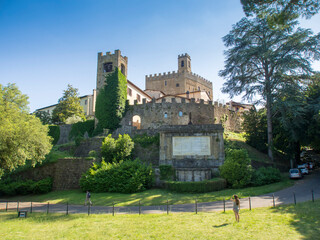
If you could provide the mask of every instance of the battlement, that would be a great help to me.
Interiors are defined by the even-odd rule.
[[[179,74],[174,71],[170,72],[169,70],[169,72],[165,73],[167,72],[155,74],[145,75],[146,79],[147,80],[151,80],[151,81],[153,80],[168,79],[178,76],[178,75]]]
[[[115,50],[114,53],[108,52],[106,52],[104,56],[103,52],[98,52],[98,57],[114,57],[112,56],[120,57],[124,57],[122,58],[127,59],[127,56],[121,56],[121,51],[119,50]]]
[[[190,60],[190,56],[186,53],[184,54],[182,54],[178,55],[178,58],[188,57]]]

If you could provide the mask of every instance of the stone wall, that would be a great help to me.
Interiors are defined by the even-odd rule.
[[[167,125],[187,125],[189,122],[191,112],[191,121],[193,125],[210,124],[222,124],[225,129],[228,130],[237,132],[241,131],[241,114],[236,112],[225,105],[219,104],[216,101],[214,104],[210,101],[207,102],[201,101],[199,103],[195,102],[195,99],[191,99],[191,102],[187,102],[183,98],[181,103],[177,103],[175,98],[171,98],[171,102],[167,102],[164,97],[163,102],[157,103],[154,99],[150,102],[137,105],[132,105],[120,123],[121,128],[117,129],[114,136],[126,133],[132,135],[135,133],[132,124],[134,116],[140,116],[140,122],[141,130],[156,130],[162,126]]]
[[[92,166],[93,160],[90,160],[82,158],[72,158],[68,159],[60,159],[56,162],[47,164],[46,165],[31,169],[21,173],[17,175],[23,179],[31,179],[37,181],[49,177],[53,178],[53,190],[61,190],[78,189],[80,188],[79,181],[83,173],[84,173]]]
[[[57,143],[58,145],[63,144],[70,142],[69,137],[70,132],[72,128],[72,124],[66,124],[64,125],[60,125],[60,137]]]

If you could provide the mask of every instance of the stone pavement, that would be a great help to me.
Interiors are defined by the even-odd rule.
[[[89,208],[88,206],[78,205],[54,204],[40,203],[22,202],[5,202],[0,199],[0,211],[6,211],[4,210],[12,211],[23,210],[35,212],[65,213],[68,211],[69,214],[80,213],[88,213],[89,210],[91,214],[128,214],[133,213],[137,214],[140,212],[141,214],[156,213],[167,213],[167,211],[171,213],[182,212],[195,212],[197,207],[198,212],[224,211],[224,202],[222,201],[187,204],[173,205],[143,206],[139,207],[139,206],[115,207],[109,206],[93,206]],[[311,174],[296,182],[293,186],[274,193],[274,201],[275,205],[286,204],[292,204],[294,201],[299,202],[312,201],[312,190],[314,199],[320,199],[320,170],[318,169]],[[249,209],[251,204],[251,208],[266,207],[273,207],[273,194],[264,194],[266,195],[257,196],[249,198],[245,198],[241,199],[241,209]],[[230,201],[225,201],[225,210],[232,210],[233,203]]]

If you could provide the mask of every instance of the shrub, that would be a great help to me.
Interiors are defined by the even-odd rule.
[[[52,137],[53,139],[53,140],[52,144],[55,145],[58,141],[60,137],[60,127],[56,125],[51,125],[50,124],[49,129],[48,135]]]
[[[111,163],[107,163],[103,162],[99,165],[95,164],[81,177],[80,182],[80,186],[83,191],[89,190],[93,192],[111,192],[128,193],[132,193],[142,191],[152,187],[154,179],[154,175],[153,170],[150,165],[148,166],[141,163],[139,159],[132,161],[123,161]]]
[[[69,134],[69,139],[76,139],[78,136],[83,137],[86,132],[87,132],[89,137],[91,137],[93,136],[94,126],[94,120],[88,120],[84,122],[78,122],[73,124],[71,130]]]
[[[6,195],[10,196],[17,195],[25,195],[33,193],[46,193],[51,191],[52,189],[52,180],[51,178],[47,178],[39,181],[27,180],[19,180],[13,181],[10,179],[5,180],[0,183],[0,195]]]
[[[226,159],[224,164],[220,167],[220,171],[221,177],[225,178],[227,181],[229,185],[230,185],[234,188],[240,188],[249,185],[251,181],[252,173],[252,169],[250,164],[251,162],[245,149],[229,149],[226,153]]]
[[[101,155],[103,158],[105,162],[110,162],[108,163],[115,162],[119,162],[122,160],[128,160],[130,156],[134,146],[134,143],[128,134],[121,135],[120,133],[118,139],[113,139],[110,133],[104,140],[101,147]]]
[[[159,166],[160,174],[160,179],[163,180],[173,180],[175,173],[175,171],[172,165],[161,165]]]
[[[177,192],[198,193],[202,193],[216,191],[226,188],[226,180],[221,178],[215,178],[217,179],[208,180],[197,182],[188,182],[170,181],[166,181],[165,184],[165,189]]]
[[[52,185],[53,183],[52,178],[49,177],[41,180],[34,183],[32,187],[32,192],[36,194],[41,194],[50,192],[52,189]]]
[[[159,145],[160,143],[160,139],[159,134],[157,134],[153,136],[148,136],[147,134],[144,134],[140,135],[135,135],[132,140],[136,143],[139,143],[141,147],[145,148],[153,144]]]
[[[259,186],[269,184],[276,182],[279,182],[281,179],[281,174],[279,170],[279,169],[271,167],[266,167],[268,168],[262,167],[257,170],[253,172],[252,178],[252,182],[251,180],[253,186]]]

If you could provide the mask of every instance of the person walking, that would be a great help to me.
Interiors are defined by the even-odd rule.
[[[233,202],[233,209],[235,216],[237,222],[239,222],[240,217],[239,216],[240,204],[240,200],[238,196],[237,195],[233,195],[230,200],[234,201]]]
[[[91,194],[88,190],[86,193],[85,207],[86,206],[88,202],[92,207],[91,197]]]

